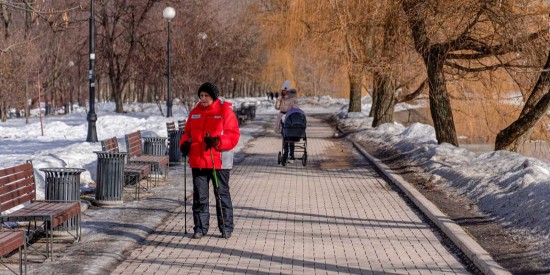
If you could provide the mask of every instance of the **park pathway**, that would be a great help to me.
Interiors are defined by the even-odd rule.
[[[187,219],[188,234],[184,234],[184,210],[183,205],[160,226],[114,270],[113,274],[352,274],[468,274],[467,270],[447,248],[441,244],[439,236],[373,169],[353,148],[345,139],[332,138],[334,131],[329,125],[314,117],[308,117],[307,143],[308,161],[304,168],[299,160],[284,167],[277,164],[277,154],[281,148],[281,138],[268,133],[250,141],[232,172],[231,189],[234,204],[235,230],[229,240],[221,238],[216,225],[213,194],[211,194],[211,226],[209,234],[201,239],[192,239],[192,214],[189,200]]]

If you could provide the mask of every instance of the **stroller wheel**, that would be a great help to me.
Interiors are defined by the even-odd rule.
[[[278,155],[277,164],[281,164],[281,156],[282,156],[281,152],[278,152]]]
[[[305,166],[306,166],[307,162],[307,152],[304,152],[303,156],[302,157],[302,165]]]
[[[281,160],[281,164],[282,166],[286,166],[287,162],[287,157],[286,157],[283,155],[282,154]]]

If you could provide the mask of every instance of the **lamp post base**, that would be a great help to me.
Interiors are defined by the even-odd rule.
[[[88,130],[86,142],[98,142],[96,127],[97,115],[94,113],[88,113],[87,119],[88,121]]]

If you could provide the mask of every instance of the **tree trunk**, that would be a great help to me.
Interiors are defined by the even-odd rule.
[[[377,94],[376,101],[373,100],[371,111],[373,110],[373,120],[372,127],[376,127],[380,125],[385,123],[389,123],[393,122],[393,117],[394,109],[396,102],[395,94],[394,92],[395,88],[394,81],[392,81],[391,77],[380,73],[374,73],[374,93]]]
[[[434,124],[438,144],[447,143],[458,146],[454,121],[450,102],[446,85],[446,81],[444,73],[444,63],[446,51],[437,46],[432,46],[426,58],[424,58],[427,68],[428,79],[431,116]]]
[[[373,98],[373,108],[371,108],[371,112],[373,115],[373,122],[372,126],[375,127],[385,123],[389,123],[393,122],[393,118],[394,108],[397,101],[395,93],[396,87],[395,83],[396,81],[390,72],[384,71],[374,73],[374,87],[376,91],[376,102]],[[390,3],[390,7],[386,16],[384,24],[384,37],[382,51],[383,56],[391,60],[396,50],[396,34],[398,26],[397,16],[398,10],[394,3]]]
[[[361,112],[362,107],[361,104],[361,95],[363,75],[362,65],[352,65],[348,74],[350,85],[350,98],[348,112]]]
[[[425,17],[420,11],[419,7],[423,1],[402,1],[403,8],[408,17],[410,27],[416,51],[421,55],[427,68],[431,116],[433,121],[437,140],[439,144],[446,142],[456,146],[458,145],[453,117],[447,90],[444,69],[445,56],[450,50],[449,45],[434,44],[430,41],[426,26]]]
[[[7,7],[6,4],[0,3],[0,18],[2,19],[4,30],[4,39],[6,39],[7,40],[10,36],[9,27],[11,19],[11,13],[9,12]]]
[[[0,105],[0,110],[1,120],[2,122],[6,122],[7,120],[7,104],[4,103],[6,102],[2,102]]]
[[[546,113],[549,108],[550,96],[550,53],[547,54],[547,60],[537,82],[533,88],[532,92],[523,108],[519,118],[510,125],[498,133],[495,143],[495,150],[502,150],[517,151],[524,142],[528,141],[533,130],[534,125],[541,120],[542,116]]]
[[[123,99],[122,94],[123,93],[119,92],[120,87],[119,87],[115,77],[113,75],[109,75],[109,79],[111,90],[111,96],[115,103],[115,112],[118,113],[122,113],[124,112],[123,103]]]
[[[375,75],[373,75],[373,84],[372,93],[371,98],[372,96],[372,101],[371,108],[369,112],[369,117],[374,117],[375,110],[376,108],[375,103],[376,105],[378,101],[377,97],[379,96],[379,92],[381,92],[377,89],[378,85],[377,81],[378,81]]]

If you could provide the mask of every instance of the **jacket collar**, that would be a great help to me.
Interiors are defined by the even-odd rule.
[[[210,105],[209,105],[205,107],[199,104],[199,105],[202,109],[203,110],[210,110],[214,108],[218,108],[219,104],[220,104],[219,99],[214,100]]]

